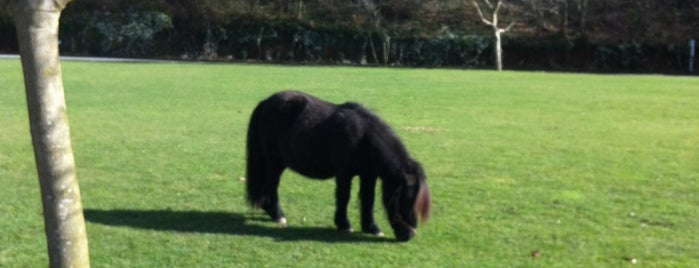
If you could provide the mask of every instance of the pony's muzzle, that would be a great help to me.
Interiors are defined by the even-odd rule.
[[[410,240],[415,236],[416,232],[417,231],[413,228],[409,228],[406,233],[396,233],[396,239],[400,242],[406,242]]]

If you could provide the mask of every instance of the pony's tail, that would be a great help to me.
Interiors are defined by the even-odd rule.
[[[265,189],[265,162],[259,134],[262,109],[264,102],[262,102],[254,109],[248,126],[246,151],[246,199],[250,206],[257,208],[261,207],[267,198],[268,198]]]

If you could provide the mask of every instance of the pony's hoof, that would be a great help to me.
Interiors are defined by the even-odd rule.
[[[281,227],[287,227],[287,222],[286,218],[283,217],[279,219],[278,218],[277,222],[280,228]]]
[[[355,231],[351,228],[341,228],[337,230],[341,232],[341,233],[350,234],[354,232]]]
[[[363,232],[369,234],[375,235],[383,238],[384,234],[375,224],[372,224],[371,226],[364,228],[363,227]]]

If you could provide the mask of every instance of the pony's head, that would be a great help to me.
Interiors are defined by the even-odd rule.
[[[383,181],[384,189],[383,201],[387,211],[389,221],[394,231],[397,240],[402,241],[409,241],[415,234],[419,217],[422,222],[426,222],[429,217],[431,206],[431,198],[429,189],[426,183],[426,177],[422,168],[418,162],[411,160],[405,168],[401,170],[397,180],[390,182]]]

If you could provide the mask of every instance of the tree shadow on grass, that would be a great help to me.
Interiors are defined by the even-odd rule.
[[[142,229],[194,233],[225,234],[241,236],[253,236],[268,237],[280,242],[293,241],[315,241],[337,243],[362,242],[392,242],[396,240],[359,233],[348,234],[340,232],[332,228],[323,227],[289,226],[284,228],[275,226],[265,226],[265,222],[270,222],[267,218],[251,214],[247,216],[242,214],[229,212],[154,210],[134,210],[124,209],[110,210],[84,209],[85,219],[89,222],[112,226],[121,226]]]

